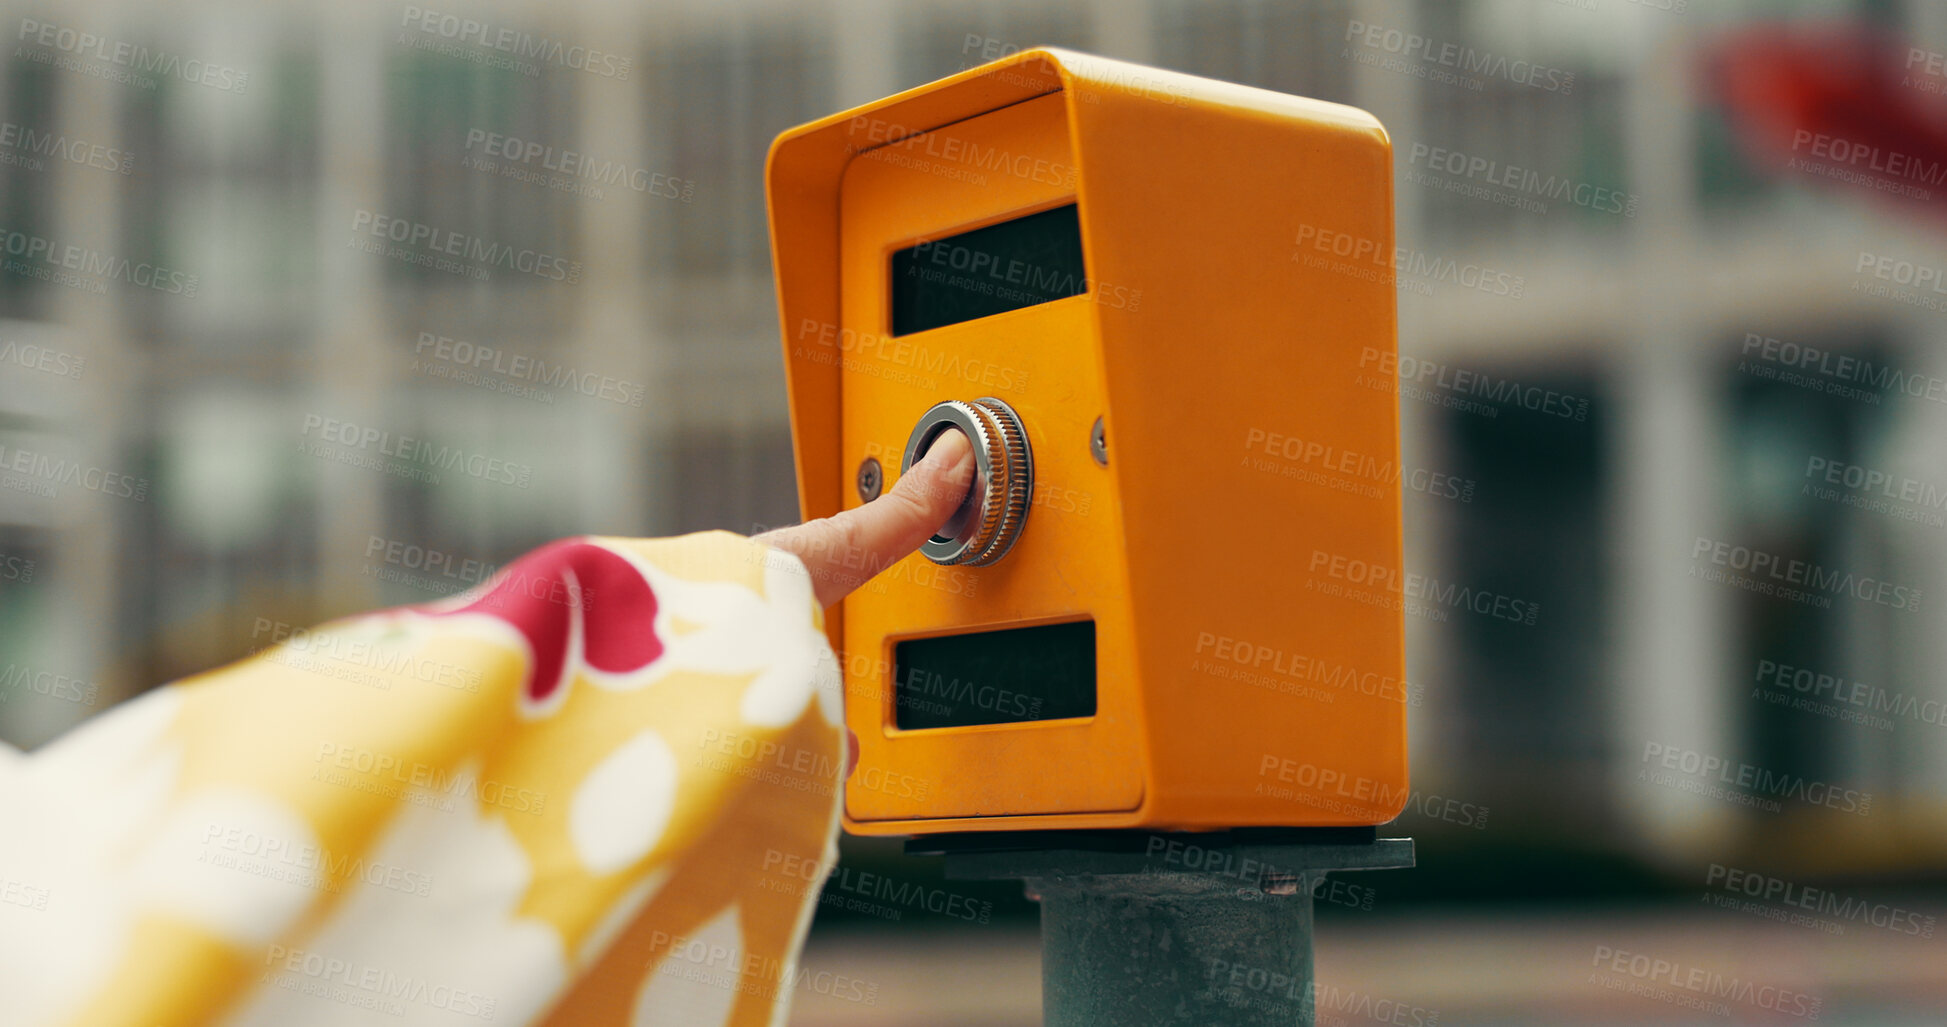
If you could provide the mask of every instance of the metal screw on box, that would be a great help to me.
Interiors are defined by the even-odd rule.
[[[883,483],[883,474],[878,460],[873,457],[867,457],[861,462],[856,477],[856,487],[862,502],[872,502],[880,495]]]
[[[1044,1026],[1049,1027],[1111,1027],[1173,1024],[1221,1027],[1313,1027],[1314,1019],[1312,939],[1314,895],[1329,871],[1403,868],[1415,865],[1412,839],[1377,838],[1373,828],[1260,830],[1189,834],[1112,831],[1074,831],[939,835],[910,840],[907,853],[946,856],[946,877],[958,880],[1020,879],[1041,904]]]

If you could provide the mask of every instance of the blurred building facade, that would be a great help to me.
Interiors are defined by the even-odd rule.
[[[1947,16],[1923,3],[1723,4],[1407,0],[1007,3],[474,4],[11,7],[16,38],[0,82],[0,418],[0,736],[31,746],[143,687],[241,656],[289,626],[459,590],[525,549],[563,534],[750,530],[795,520],[795,494],[764,223],[762,157],[778,130],[1039,43],[1365,106],[1387,123],[1396,147],[1405,465],[1466,483],[1464,495],[1408,491],[1409,571],[1538,608],[1532,624],[1430,603],[1410,623],[1417,787],[1409,830],[1463,848],[1621,852],[1658,867],[1760,849],[1814,873],[1915,870],[1947,853],[1941,611],[1947,528],[1931,507],[1902,514],[1850,505],[1807,466],[1869,468],[1947,489],[1947,452],[1934,402],[1878,386],[1847,394],[1791,360],[1808,346],[1947,381],[1942,315],[1874,293],[1864,253],[1947,266],[1937,233],[1816,180],[1755,172],[1697,77],[1700,51],[1725,26],[1757,14],[1868,18],[1947,51]],[[1849,592],[1786,600],[1712,579],[1739,550],[1798,560],[1928,597],[1898,606]],[[1715,779],[1683,768],[1710,760],[1802,782],[1774,813],[1702,791]],[[1880,691],[1794,709],[1819,674]],[[1803,798],[1810,784],[1870,796],[1869,816]]]

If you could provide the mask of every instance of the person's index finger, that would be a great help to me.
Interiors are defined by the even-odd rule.
[[[973,445],[957,431],[947,431],[935,439],[925,455],[876,500],[832,516],[831,523],[839,532],[839,543],[853,558],[853,567],[864,567],[864,580],[897,563],[931,537],[960,506],[973,482]],[[836,602],[860,583],[854,583],[825,602]]]
[[[947,430],[934,440],[922,458],[903,474],[887,493],[871,503],[839,514],[838,519],[853,518],[859,520],[855,540],[870,557],[869,566],[882,569],[911,553],[947,523],[967,496],[976,467],[969,439],[959,430]]]
[[[970,489],[975,465],[971,445],[960,431],[944,431],[921,459],[878,499],[832,516],[757,536],[759,540],[800,557],[812,579],[815,596],[821,605],[831,605],[880,572],[918,548],[952,517]]]

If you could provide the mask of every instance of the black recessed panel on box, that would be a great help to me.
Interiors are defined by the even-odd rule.
[[[1029,722],[1092,716],[1096,709],[1095,628],[1091,620],[900,641],[894,646],[894,723],[901,730]]]
[[[897,336],[971,320],[1079,294],[1087,290],[1077,206],[1073,203],[896,251],[891,257],[891,333]]]

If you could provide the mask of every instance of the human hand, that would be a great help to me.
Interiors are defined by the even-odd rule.
[[[827,517],[757,535],[755,540],[799,556],[812,577],[815,596],[821,605],[829,606],[916,549],[946,523],[967,496],[975,467],[970,443],[961,431],[942,432],[926,452],[889,490],[871,503]]]
[[[975,463],[969,440],[960,431],[947,431],[935,440],[919,462],[903,474],[890,490],[863,506],[809,522],[760,534],[754,540],[798,556],[810,573],[817,601],[825,607],[837,602],[873,576],[912,552],[948,521],[965,498],[971,486]],[[850,777],[858,759],[858,741],[848,727],[846,777]]]

